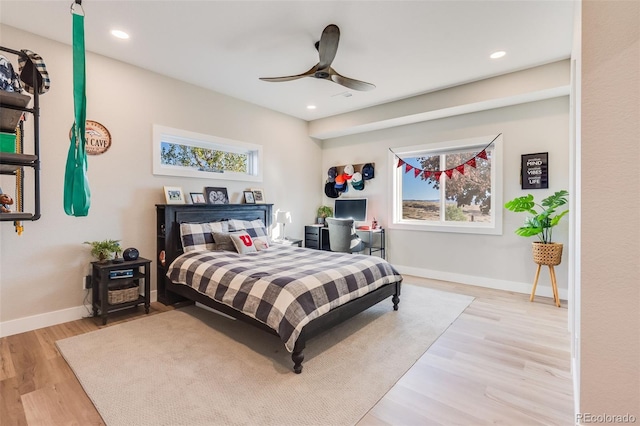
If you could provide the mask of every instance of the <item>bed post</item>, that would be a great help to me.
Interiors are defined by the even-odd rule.
[[[304,359],[304,354],[302,353],[306,346],[306,338],[301,333],[297,340],[291,357],[294,363],[294,370],[296,374],[300,374],[302,371],[302,363]]]
[[[401,292],[401,287],[402,279],[395,284],[395,286],[396,290],[392,297],[393,307],[394,311],[398,311],[398,306],[400,299],[399,297]]]

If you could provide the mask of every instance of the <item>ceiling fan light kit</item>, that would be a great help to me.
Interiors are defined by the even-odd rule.
[[[281,77],[270,77],[260,78],[260,80],[270,82],[279,82],[295,80],[306,77],[328,80],[353,90],[362,91],[367,91],[375,89],[375,85],[343,76],[334,70],[331,66],[337,52],[340,35],[340,30],[336,25],[330,24],[323,30],[320,41],[316,42],[315,46],[319,54],[319,62],[306,72],[301,74]]]

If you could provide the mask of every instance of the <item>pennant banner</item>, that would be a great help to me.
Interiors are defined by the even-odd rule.
[[[413,170],[415,177],[422,175],[425,180],[432,176],[438,181],[443,173],[450,179],[452,178],[454,171],[458,171],[461,175],[465,175],[465,165],[473,168],[477,168],[476,158],[480,158],[488,161],[488,155],[486,151],[501,134],[500,133],[476,155],[467,161],[452,168],[443,171],[441,170],[425,170],[412,166],[398,156],[390,149],[389,149],[398,160],[397,167],[405,166],[404,172],[407,173]]]

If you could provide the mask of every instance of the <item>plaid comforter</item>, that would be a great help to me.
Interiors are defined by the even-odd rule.
[[[303,327],[312,320],[337,307],[389,283],[400,281],[402,277],[388,262],[376,256],[354,255],[277,245],[265,250],[253,253],[243,254],[227,251],[192,251],[179,256],[169,267],[167,275],[172,282],[190,286],[217,301],[232,307],[266,324],[277,332],[289,352],[293,351],[297,339]]]

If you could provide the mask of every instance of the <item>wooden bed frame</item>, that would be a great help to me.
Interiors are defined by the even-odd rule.
[[[261,219],[269,227],[272,222],[272,204],[174,205],[161,204],[156,206],[158,238],[157,245],[157,254],[164,250],[165,263],[157,262],[157,282],[158,300],[165,304],[180,304],[197,302],[255,326],[272,334],[278,335],[276,331],[264,324],[228,306],[216,301],[188,286],[172,283],[166,276],[166,269],[176,257],[183,253],[178,224],[188,222],[195,223],[219,221],[228,219],[251,220]],[[308,340],[391,296],[394,310],[398,310],[399,298],[401,290],[401,280],[383,286],[359,298],[342,305],[311,321],[303,328],[297,340],[291,357],[294,363],[294,373],[302,373],[303,351]]]

